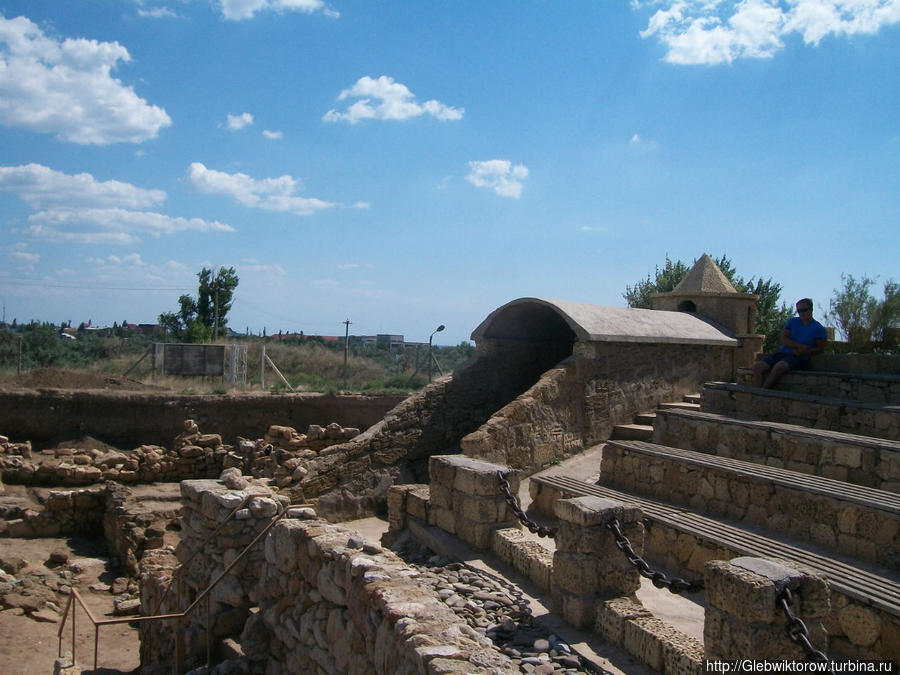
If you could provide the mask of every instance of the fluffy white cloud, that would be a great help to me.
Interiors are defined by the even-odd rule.
[[[0,191],[10,192],[17,195],[34,209],[44,209],[58,207],[72,208],[85,207],[121,207],[131,209],[145,208],[165,201],[167,196],[163,190],[146,190],[127,183],[112,180],[99,182],[91,175],[86,173],[71,175],[56,171],[40,164],[33,163],[28,165],[0,167]]]
[[[519,198],[523,187],[522,182],[529,174],[529,170],[523,165],[514,165],[508,160],[495,159],[484,161],[469,161],[470,173],[465,177],[469,182],[478,187],[484,187],[492,189],[497,195],[513,198]]]
[[[26,233],[32,237],[61,242],[88,244],[139,244],[141,235],[159,236],[184,231],[198,231],[203,232],[216,231],[225,232],[234,231],[231,227],[216,221],[209,221],[198,218],[172,217],[157,213],[111,208],[107,209],[79,209],[75,210],[57,209],[42,211],[31,215]]]
[[[279,130],[263,130],[262,134],[266,138],[272,140],[281,140],[283,137],[283,132]]]
[[[663,4],[649,19],[647,28],[640,33],[642,37],[655,37],[667,47],[666,61],[684,65],[730,63],[739,58],[768,58],[783,48],[783,39],[792,34],[800,34],[806,44],[818,44],[824,37],[877,32],[880,28],[900,22],[900,0],[654,0],[650,2],[632,2],[634,7]]]
[[[298,197],[295,193],[303,188],[296,179],[288,175],[258,180],[242,173],[231,174],[209,169],[201,163],[195,162],[190,165],[185,177],[186,182],[198,191],[211,194],[227,194],[245,206],[280,212],[290,212],[299,215],[309,215],[321,210],[333,207],[334,203],[312,198]]]
[[[53,134],[64,140],[80,144],[104,145],[119,142],[139,143],[156,137],[160,129],[171,125],[171,120],[163,109],[149,104],[111,75],[118,63],[131,60],[128,51],[118,43],[83,39],[66,39],[60,42],[44,35],[38,26],[25,17],[10,19],[0,16],[0,124]]]
[[[329,122],[345,121],[354,124],[364,119],[403,120],[427,114],[443,121],[460,120],[464,114],[464,108],[454,108],[433,99],[419,104],[410,90],[404,85],[387,76],[380,76],[377,80],[364,75],[351,88],[343,90],[338,97],[339,102],[349,99],[359,99],[342,112],[332,109],[323,116],[323,120]]]
[[[232,131],[237,131],[253,124],[255,122],[252,114],[245,112],[239,115],[234,115],[228,114],[226,124],[227,128]]]
[[[252,18],[257,12],[268,11],[282,12],[295,11],[306,13],[313,13],[319,11],[332,18],[339,18],[339,13],[328,8],[322,0],[219,0],[222,13],[225,18],[231,20],[242,20]]]
[[[38,164],[0,167],[0,190],[15,194],[37,211],[28,217],[29,226],[25,231],[29,236],[61,242],[128,244],[138,243],[142,234],[157,236],[188,230],[199,231],[232,231],[231,227],[218,222],[194,218],[172,217],[157,213],[137,210],[160,204],[166,200],[166,193],[161,190],[148,190],[120,181],[98,181],[90,174],[69,175]]]

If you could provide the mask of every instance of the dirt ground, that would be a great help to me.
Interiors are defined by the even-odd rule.
[[[114,595],[108,590],[91,590],[90,586],[100,583],[111,585],[117,574],[105,564],[103,543],[78,537],[35,539],[0,539],[0,558],[18,557],[27,561],[28,565],[14,574],[18,578],[53,578],[58,570],[73,567],[83,571],[77,572],[73,585],[96,619],[112,618]],[[58,636],[62,616],[55,621],[39,621],[15,609],[0,610],[0,671],[6,675],[36,675],[53,673],[59,647]],[[94,649],[94,630],[83,609],[79,608],[75,616],[75,658],[82,672],[115,673],[135,673],[139,666],[139,643],[137,629],[125,623],[100,628],[98,671],[93,671]],[[63,631],[62,652],[72,652],[71,613]],[[51,562],[50,557],[53,552],[66,552],[69,556],[68,562],[61,565]],[[69,596],[56,591],[54,601],[60,608],[60,615],[65,608]],[[51,619],[54,613],[46,612]]]
[[[10,390],[17,389],[48,389],[102,390],[117,391],[159,391],[167,388],[141,382],[137,380],[125,377],[81,370],[69,370],[57,368],[42,368],[18,375],[13,374],[0,378],[0,389]]]

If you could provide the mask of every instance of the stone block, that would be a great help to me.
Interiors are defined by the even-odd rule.
[[[624,623],[623,632],[623,645],[628,652],[634,656],[641,662],[646,664],[655,670],[662,671],[663,665],[663,648],[659,636],[665,633],[667,626],[663,621],[653,616],[647,617],[637,617],[630,619]]]
[[[558,500],[555,505],[555,513],[561,520],[585,527],[605,524],[615,517],[621,523],[639,522],[642,516],[639,508],[625,505],[615,501],[594,496],[583,496],[577,498]]]
[[[454,491],[452,508],[455,513],[468,520],[478,523],[489,523],[504,522],[514,518],[503,496],[476,496]]]
[[[624,596],[601,601],[600,604],[596,604],[595,631],[613,645],[622,645],[624,641],[624,627],[626,622],[634,618],[651,617],[652,613],[648,610],[634,597]]]

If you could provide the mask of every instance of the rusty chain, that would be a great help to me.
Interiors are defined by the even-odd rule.
[[[688,591],[698,591],[702,586],[679,577],[668,578],[664,573],[652,570],[647,562],[636,553],[627,538],[622,532],[618,519],[613,518],[606,523],[606,527],[611,530],[614,536],[616,545],[625,555],[630,564],[636,568],[640,575],[650,580],[656,588],[665,588],[671,592],[677,594]]]
[[[615,538],[616,546],[625,553],[627,559],[638,571],[643,576],[647,578],[658,588],[667,588],[670,592],[677,593],[698,590],[701,586],[679,577],[669,578],[661,572],[652,570],[647,562],[636,554],[627,537],[622,533],[618,520],[614,518],[605,525],[612,531]],[[559,528],[539,525],[522,510],[515,495],[513,495],[505,472],[498,470],[497,475],[501,490],[507,503],[520,521],[527,529],[541,537],[554,538]]]
[[[815,648],[811,643],[808,630],[805,624],[801,619],[794,615],[791,609],[792,597],[790,589],[784,588],[777,597],[777,603],[782,609],[787,619],[786,632],[790,640],[801,646],[806,653],[806,660],[824,664],[828,664],[828,669],[822,672],[833,673],[830,660],[825,653]]]
[[[502,471],[498,469],[497,474],[501,489],[507,503],[524,526],[530,531],[541,537],[547,537],[551,538],[555,537],[558,528],[543,526],[537,523],[528,516],[521,508],[516,497],[512,494],[510,485],[506,478],[506,474]]]

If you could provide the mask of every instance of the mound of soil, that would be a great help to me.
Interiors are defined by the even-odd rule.
[[[87,371],[79,371],[54,368],[42,368],[8,378],[0,382],[0,387],[7,389],[47,389],[100,390],[133,391],[157,391],[165,389],[128,378]]]

